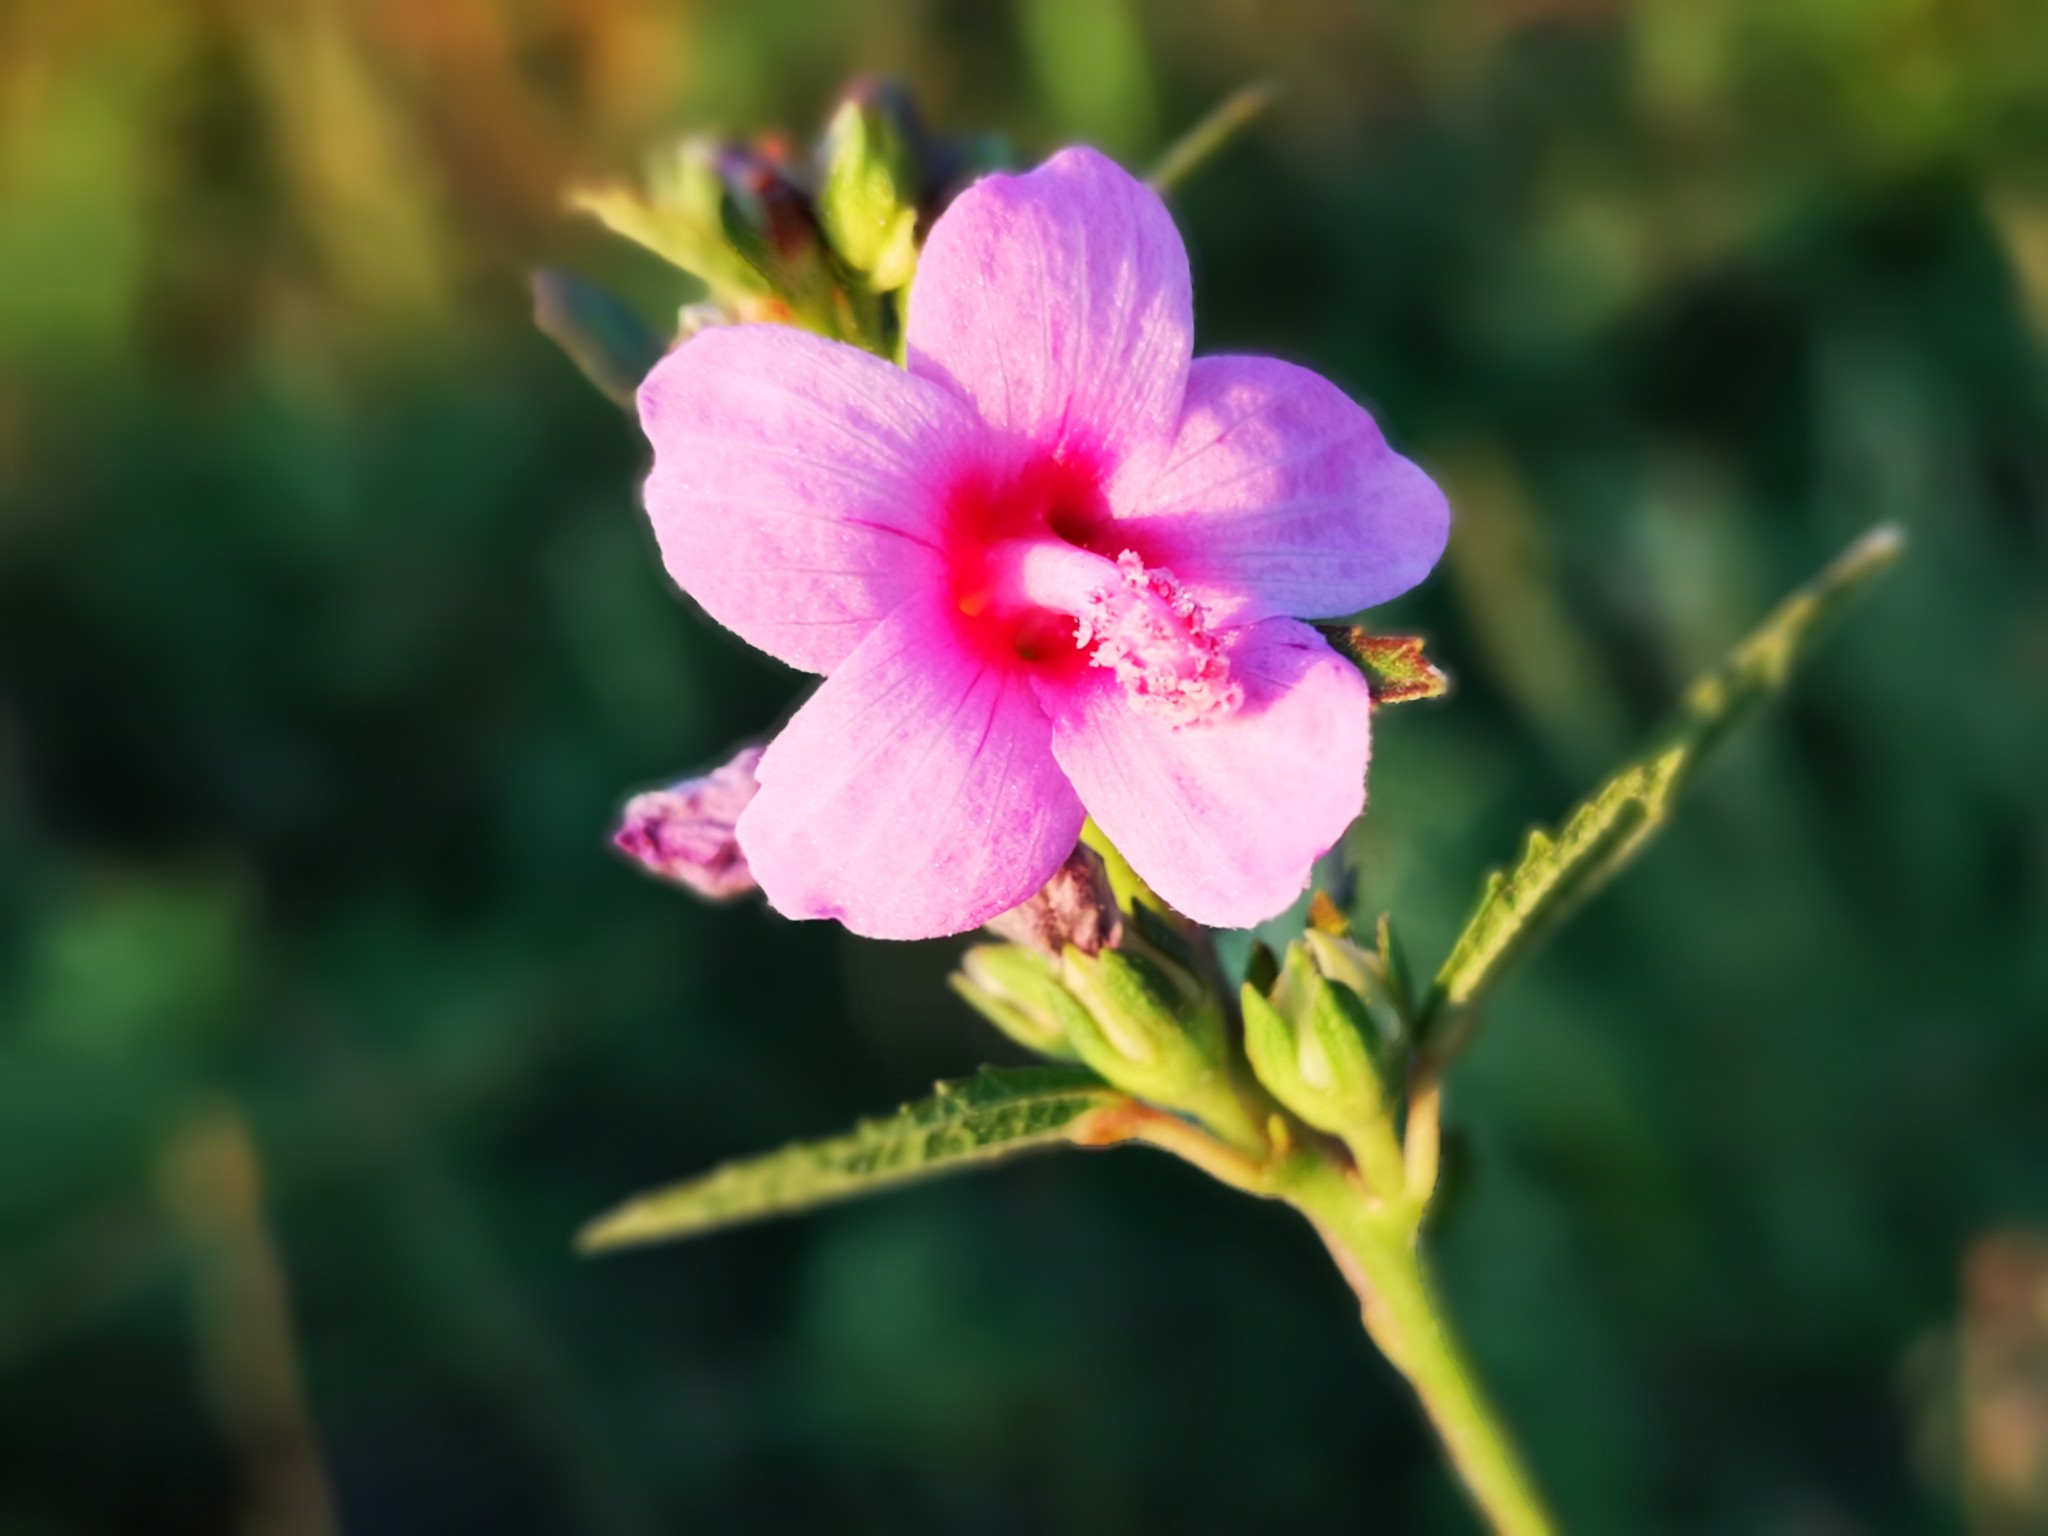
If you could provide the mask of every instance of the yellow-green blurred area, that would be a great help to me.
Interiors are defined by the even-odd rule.
[[[2048,1168],[2048,6],[2037,0],[1046,0],[8,0],[0,9],[0,1536],[120,1534],[1471,1531],[1421,1420],[1305,1227],[1151,1154],[1068,1155],[670,1250],[586,1263],[568,1252],[578,1222],[634,1189],[886,1107],[1010,1050],[943,990],[952,945],[879,946],[654,886],[604,846],[618,801],[775,724],[805,686],[696,616],[665,581],[635,503],[639,436],[529,324],[525,271],[565,264],[612,283],[664,325],[690,285],[563,210],[562,192],[687,129],[812,133],[856,72],[900,74],[941,129],[1006,134],[1020,162],[1085,138],[1141,167],[1229,89],[1271,78],[1280,104],[1175,198],[1194,259],[1202,347],[1284,354],[1336,377],[1451,488],[1459,520],[1444,570],[1382,621],[1426,633],[1457,694],[1380,716],[1360,908],[1393,908],[1413,960],[1434,963],[1491,863],[1640,740],[1687,675],[1862,526],[1896,518],[1913,538],[1907,563],[1704,788],[1673,834],[1503,992],[1450,1091],[1457,1195],[1434,1236],[1451,1302],[1574,1533],[2048,1531]]]

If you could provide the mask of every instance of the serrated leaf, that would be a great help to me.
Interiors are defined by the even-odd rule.
[[[1083,1069],[1052,1066],[985,1070],[971,1080],[939,1084],[934,1095],[834,1138],[790,1145],[772,1153],[727,1163],[703,1176],[640,1196],[592,1223],[578,1236],[579,1249],[592,1252],[692,1236],[735,1224],[785,1214],[1068,1141],[1092,1113],[1125,1105],[1126,1098]]]
[[[1439,973],[1424,1012],[1425,1024],[1440,1014],[1468,1009],[1504,972],[1586,898],[1618,873],[1665,824],[1696,771],[1728,734],[1779,693],[1829,625],[1898,557],[1904,542],[1898,530],[1882,526],[1857,541],[1810,583],[1792,594],[1714,668],[1694,681],[1683,695],[1677,716],[1647,750],[1578,806],[1555,837],[1535,830],[1515,867],[1489,876],[1472,915]]]
[[[1396,704],[1443,696],[1450,691],[1450,679],[1424,655],[1424,642],[1420,637],[1374,635],[1356,626],[1317,626],[1332,646],[1358,666],[1366,676],[1374,705]]]

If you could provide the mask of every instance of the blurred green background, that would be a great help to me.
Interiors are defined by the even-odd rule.
[[[911,0],[10,0],[0,11],[0,1534],[1470,1531],[1423,1426],[1307,1229],[1147,1152],[1065,1156],[678,1248],[589,1263],[567,1251],[578,1222],[635,1188],[884,1108],[1010,1050],[942,990],[953,945],[890,947],[689,899],[638,877],[604,846],[623,793],[700,766],[787,710],[805,685],[701,621],[668,587],[635,504],[638,434],[529,326],[523,272],[553,262],[606,277],[659,317],[687,285],[560,208],[570,179],[631,172],[647,144],[686,128],[814,130],[855,71],[900,73],[942,127],[1006,132],[1022,160],[1084,137],[1141,166],[1228,89],[1265,76],[1285,99],[1176,199],[1195,265],[1202,347],[1282,353],[1334,375],[1451,487],[1459,521],[1446,567],[1385,620],[1424,631],[1461,686],[1451,702],[1384,715],[1361,851],[1366,911],[1395,908],[1419,960],[1440,956],[1485,867],[1614,763],[1695,669],[1857,529],[1889,517],[1912,530],[1911,558],[1642,865],[1507,989],[1452,1087],[1463,1193],[1436,1238],[1448,1293],[1574,1532],[2048,1531],[2048,1096],[2048,7],[2035,0]]]

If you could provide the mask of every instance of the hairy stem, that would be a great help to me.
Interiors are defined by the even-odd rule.
[[[1266,1171],[1261,1164],[1199,1126],[1134,1098],[1078,1120],[1066,1135],[1075,1146],[1094,1148],[1141,1142],[1170,1153],[1230,1187],[1263,1196],[1268,1194]]]
[[[1412,1222],[1396,1209],[1378,1204],[1342,1170],[1317,1159],[1288,1179],[1284,1194],[1315,1226],[1360,1300],[1368,1334],[1414,1387],[1470,1496],[1499,1536],[1554,1536],[1556,1529],[1518,1452],[1481,1387],[1436,1298],[1414,1240]]]

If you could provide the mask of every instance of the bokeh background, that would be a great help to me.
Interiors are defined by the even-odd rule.
[[[1503,993],[1453,1086],[1461,1193],[1435,1237],[1448,1292],[1575,1532],[2048,1531],[2048,986],[2048,11],[2038,0],[908,0],[10,0],[0,11],[0,1534],[408,1533],[1469,1531],[1423,1426],[1306,1228],[1149,1153],[1072,1154],[674,1249],[585,1263],[567,1249],[578,1222],[635,1188],[884,1108],[1009,1050],[942,990],[952,946],[877,946],[742,906],[712,911],[636,875],[604,846],[617,802],[773,724],[805,686],[693,615],[662,578],[635,503],[638,435],[529,324],[524,272],[563,263],[612,281],[657,320],[691,292],[673,273],[562,211],[561,191],[684,129],[813,131],[855,71],[901,74],[942,127],[1006,133],[1022,161],[1081,137],[1142,166],[1224,92],[1269,77],[1282,103],[1180,194],[1205,348],[1279,352],[1336,376],[1452,488],[1460,522],[1445,569],[1386,620],[1429,633],[1457,696],[1383,717],[1361,854],[1364,910],[1395,909],[1416,959],[1440,956],[1481,874],[1640,739],[1686,676],[1850,535],[1884,517],[1912,530],[1910,561],[1711,780],[1672,836]]]

